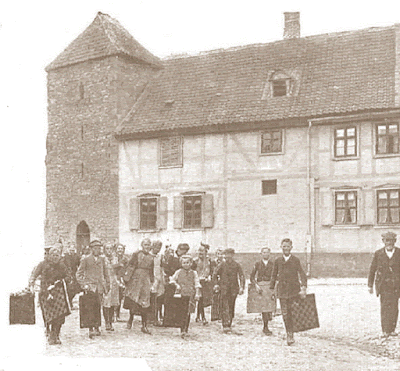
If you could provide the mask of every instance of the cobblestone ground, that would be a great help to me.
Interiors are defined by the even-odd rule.
[[[179,337],[179,329],[151,328],[152,335],[141,334],[139,316],[134,322],[131,330],[127,330],[123,322],[114,324],[115,332],[109,334],[103,329],[101,337],[90,340],[86,330],[79,329],[79,318],[77,309],[67,318],[61,334],[63,346],[46,346],[45,354],[49,356],[93,357],[124,357],[145,358],[152,370],[231,370],[364,370],[400,370],[400,337],[392,337],[387,340],[380,339],[379,302],[375,295],[369,295],[364,280],[310,280],[308,293],[315,292],[321,328],[294,335],[297,342],[289,348],[284,341],[284,330],[281,316],[274,317],[270,327],[274,336],[268,337],[261,333],[262,322],[260,315],[246,313],[246,294],[237,298],[237,313],[234,323],[234,329],[244,335],[222,335],[220,323],[211,323],[205,326],[194,322],[193,317],[189,331],[190,337],[184,340]],[[125,310],[122,317],[127,319],[128,315]],[[205,316],[210,317],[209,307]]]

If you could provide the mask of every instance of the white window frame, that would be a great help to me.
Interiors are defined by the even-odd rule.
[[[357,124],[349,124],[351,123],[347,124],[336,125],[332,127],[332,159],[336,161],[351,160],[356,160],[360,158],[359,150],[360,148],[360,132],[359,125]],[[341,129],[346,130],[353,127],[354,127],[356,132],[355,135],[355,148],[356,154],[354,155],[349,155],[347,154],[343,156],[337,156],[336,153],[336,132]]]
[[[378,153],[377,149],[378,145],[378,126],[380,125],[384,125],[397,124],[398,128],[399,135],[400,137],[400,121],[398,118],[397,120],[393,119],[394,120],[389,120],[386,122],[374,122],[372,123],[373,139],[373,148],[374,158],[385,158],[396,157],[400,157],[400,149],[398,153]]]
[[[358,189],[349,189],[345,188],[347,189],[335,189],[333,193],[333,199],[334,225],[337,226],[350,227],[359,225],[360,221],[360,195]],[[356,218],[355,222],[348,223],[338,222],[337,219],[337,195],[340,193],[355,193],[355,199],[356,203],[355,208]]]

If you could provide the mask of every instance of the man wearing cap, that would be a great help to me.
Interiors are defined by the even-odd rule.
[[[104,257],[100,256],[102,249],[102,242],[95,240],[90,243],[91,254],[82,259],[76,274],[77,281],[85,292],[97,293],[99,300],[99,306],[102,302],[103,294],[107,294],[110,289],[110,278],[106,266]],[[100,335],[100,331],[98,327],[96,328],[89,328],[89,338]]]
[[[400,295],[400,249],[395,246],[396,240],[396,234],[392,232],[387,232],[381,235],[384,247],[376,251],[372,262],[370,268],[368,279],[368,287],[371,294],[373,293],[373,285],[375,281],[375,289],[377,296],[380,296],[381,310],[381,324],[383,333],[383,337],[394,336],[398,336],[395,331],[398,317],[398,302]]]

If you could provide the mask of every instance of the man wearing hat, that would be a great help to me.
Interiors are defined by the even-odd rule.
[[[77,281],[85,292],[89,292],[97,294],[99,299],[99,304],[101,306],[103,294],[107,294],[110,289],[110,278],[106,266],[104,257],[100,256],[102,249],[102,242],[95,240],[90,243],[91,254],[82,259],[76,274]],[[100,331],[98,327],[94,328],[89,328],[89,338],[100,335]]]
[[[373,293],[373,285],[375,281],[376,296],[380,296],[381,310],[381,324],[383,333],[383,337],[394,336],[398,336],[395,331],[398,317],[398,302],[400,295],[400,249],[395,247],[396,239],[396,234],[392,232],[387,232],[381,235],[384,247],[376,251],[371,265],[368,280],[368,287],[371,294]]]

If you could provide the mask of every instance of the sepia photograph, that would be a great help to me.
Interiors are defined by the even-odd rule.
[[[399,300],[400,296],[400,6],[395,1],[365,2],[268,1],[250,0],[246,2],[162,0],[39,2],[7,2],[0,6],[0,44],[2,48],[2,179],[1,286],[1,342],[0,371],[39,370],[127,369],[161,371],[262,371],[266,370],[355,371],[400,370]]]

